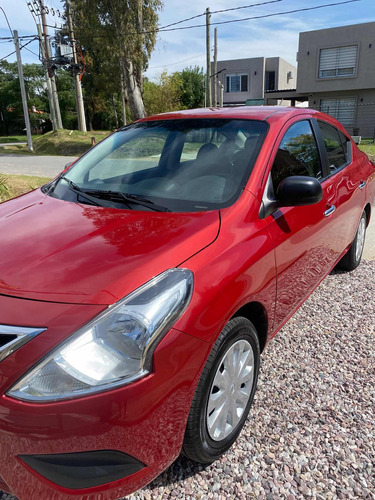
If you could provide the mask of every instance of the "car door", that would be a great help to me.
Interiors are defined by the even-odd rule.
[[[330,232],[332,224],[332,216],[330,209],[333,202],[331,184],[327,179],[327,170],[322,162],[317,140],[321,141],[313,127],[311,119],[307,118],[301,120],[297,118],[285,125],[271,158],[272,165],[269,176],[267,190],[275,195],[279,183],[288,176],[299,175],[315,177],[322,183],[323,197],[319,203],[313,205],[290,207],[282,207],[267,217],[269,231],[274,244],[277,273],[277,291],[276,308],[274,329],[278,328],[294,311],[330,270],[334,265],[338,257],[339,250],[336,240],[330,237]]]
[[[336,250],[340,254],[350,245],[354,238],[365,203],[365,183],[366,175],[362,170],[358,160],[353,158],[352,144],[350,139],[333,125],[320,119],[315,122],[319,130],[322,140],[322,161],[327,165],[329,173],[325,182],[325,187],[327,194],[327,210],[331,210],[330,238]]]

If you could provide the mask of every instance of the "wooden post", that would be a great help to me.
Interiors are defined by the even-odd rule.
[[[217,70],[218,72],[217,65],[217,29],[215,26],[214,33],[214,67],[213,72],[214,70],[213,81],[213,106],[216,107],[218,99],[217,98]]]
[[[207,70],[206,88],[207,102],[207,106],[210,107],[212,106],[211,82],[211,60],[210,49],[211,51],[210,42],[210,17],[211,17],[209,7],[206,10],[206,48]]]
[[[33,151],[33,146],[32,142],[31,129],[28,108],[25,87],[23,72],[21,57],[19,44],[18,31],[15,29],[13,33],[14,37],[14,42],[16,51],[17,59],[18,72],[20,84],[22,101],[25,122],[27,137],[28,147],[29,151]]]

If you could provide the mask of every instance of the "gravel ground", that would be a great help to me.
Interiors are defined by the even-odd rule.
[[[250,416],[236,444],[220,460],[204,468],[182,457],[149,485],[127,498],[131,500],[153,500],[171,498],[197,499],[252,498],[272,500],[282,498],[289,500],[310,498],[323,500],[332,499],[375,499],[375,340],[375,262],[363,262],[357,270],[351,273],[334,272],[328,277],[272,341],[262,356],[262,363],[258,389]],[[10,500],[14,497],[0,493],[0,499]]]

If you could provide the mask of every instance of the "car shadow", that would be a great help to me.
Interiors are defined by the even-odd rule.
[[[145,487],[150,490],[153,490],[162,486],[166,486],[174,483],[178,481],[184,480],[197,474],[201,472],[210,467],[210,464],[199,464],[181,455],[171,464],[171,465],[150,483]]]

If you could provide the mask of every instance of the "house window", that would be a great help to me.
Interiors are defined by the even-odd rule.
[[[340,121],[343,126],[348,127],[352,127],[354,123],[355,112],[356,104],[356,98],[354,97],[352,98],[330,99],[321,99],[320,104],[320,109],[321,111],[330,115]]]
[[[339,47],[320,50],[319,69],[319,73],[318,77],[321,79],[346,77],[355,75],[357,58],[357,45],[351,46]]]
[[[266,71],[265,74],[265,89],[266,91],[270,91],[275,90],[275,71]]]
[[[233,74],[231,75],[226,75],[226,92],[248,92],[248,74]]]

